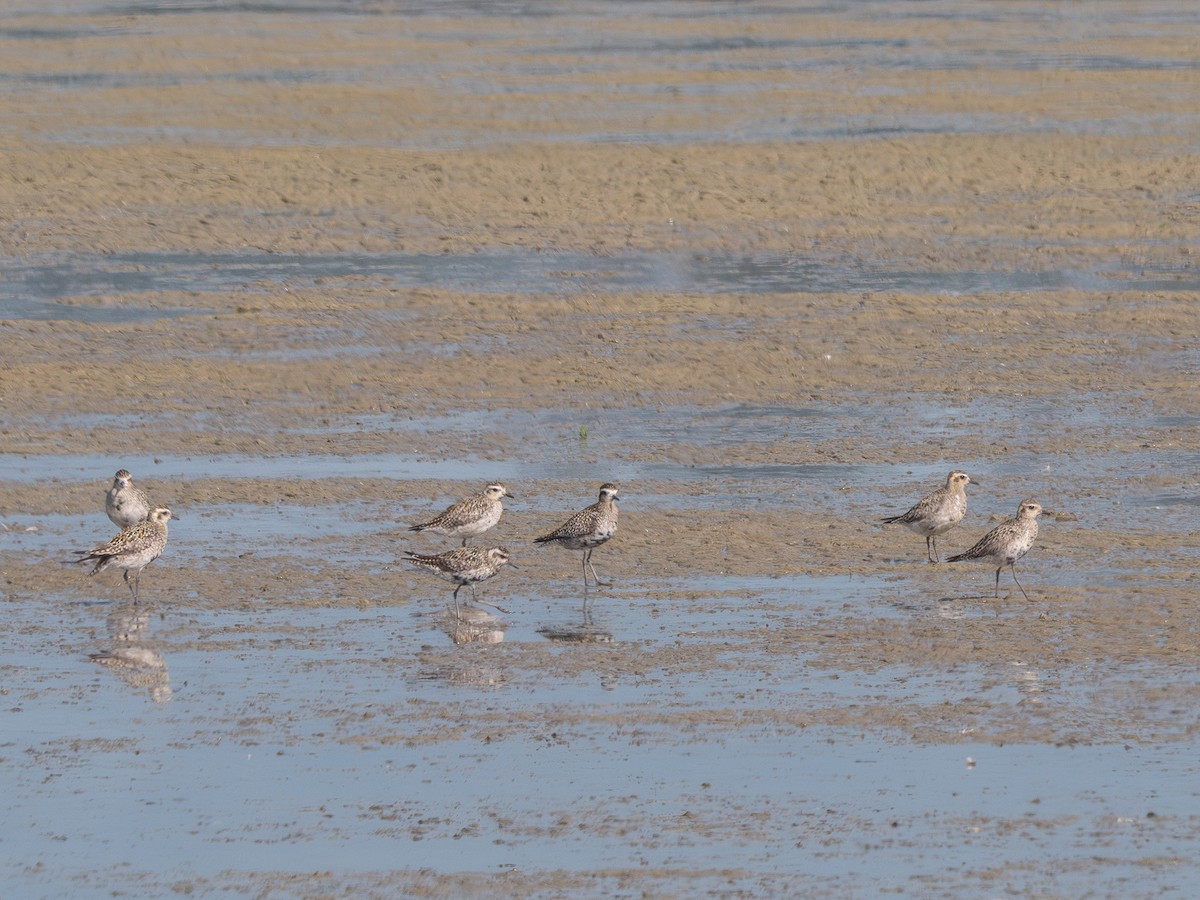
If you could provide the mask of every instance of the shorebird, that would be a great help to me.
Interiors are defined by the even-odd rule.
[[[96,565],[89,574],[93,576],[111,567],[124,569],[124,580],[132,592],[134,601],[138,603],[138,585],[141,570],[160,556],[166,546],[168,538],[168,522],[174,516],[169,508],[159,507],[154,509],[146,520],[126,528],[107,543],[89,551],[76,551],[82,557],[74,562],[96,561]],[[135,575],[130,582],[130,572]]]
[[[108,518],[121,529],[127,528],[145,521],[154,507],[145,491],[134,486],[131,473],[125,469],[120,469],[115,475],[112,487],[106,492],[105,508]]]
[[[429,531],[451,537],[461,537],[463,548],[467,545],[468,539],[482,534],[496,525],[499,521],[503,512],[502,499],[506,497],[516,499],[502,483],[489,484],[481,493],[466,498],[454,504],[429,522],[411,526],[408,530],[416,532]]]
[[[588,579],[587,575],[589,567],[598,587],[601,583],[591,562],[592,551],[615,535],[618,523],[618,489],[613,483],[605,483],[600,488],[598,502],[574,514],[560,527],[542,536],[535,538],[535,543],[553,543],[568,549],[584,551],[582,561],[585,591],[584,616],[586,622],[588,604],[587,595]]]
[[[963,471],[955,470],[948,474],[945,486],[930,493],[903,514],[881,519],[886,524],[898,523],[925,537],[927,545],[927,560],[935,563],[939,561],[936,545],[936,536],[947,532],[964,518],[967,507],[966,485],[973,482],[969,475]]]
[[[948,562],[979,559],[988,560],[997,566],[995,581],[997,599],[1000,573],[1005,564],[1010,567],[1015,582],[1027,600],[1028,596],[1015,576],[1015,562],[1023,557],[1031,547],[1038,534],[1037,516],[1043,511],[1041,505],[1033,499],[1025,499],[1019,506],[1016,516],[1003,522],[991,530],[969,550],[948,558]]]
[[[457,595],[464,584],[471,586],[473,600],[476,600],[474,584],[495,576],[505,565],[511,565],[509,552],[504,547],[495,547],[487,550],[471,547],[463,547],[436,555],[429,555],[407,552],[404,560],[456,584],[453,596],[456,618],[462,618]]]

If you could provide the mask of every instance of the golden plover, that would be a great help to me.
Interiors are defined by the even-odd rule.
[[[502,483],[494,483],[487,486],[482,492],[455,503],[431,521],[411,526],[408,530],[416,532],[429,531],[450,537],[461,537],[463,548],[467,545],[468,539],[482,534],[498,524],[503,513],[502,498],[515,498]]]
[[[115,473],[113,485],[106,493],[105,508],[108,518],[121,529],[127,528],[145,521],[154,507],[143,490],[134,486],[131,473],[124,468]]]
[[[927,559],[931,562],[939,562],[936,545],[936,536],[947,532],[964,518],[967,508],[966,484],[975,483],[966,472],[957,470],[949,472],[945,486],[930,493],[903,514],[881,519],[886,524],[898,523],[925,537],[927,545]]]
[[[96,565],[89,574],[93,576],[110,568],[124,569],[124,580],[133,594],[134,602],[138,602],[138,584],[141,570],[160,556],[168,541],[168,522],[174,516],[169,508],[159,507],[154,509],[146,520],[126,528],[107,543],[88,551],[76,551],[81,557],[77,562],[95,561]],[[130,572],[135,575],[130,582]]]
[[[536,543],[556,544],[567,549],[584,551],[582,563],[585,591],[588,585],[587,575],[589,567],[598,587],[601,583],[591,562],[592,551],[613,537],[617,533],[618,519],[618,489],[613,483],[605,483],[600,488],[598,502],[574,514],[560,527],[535,539]]]
[[[419,554],[412,552],[405,553],[405,561],[456,584],[453,596],[456,617],[462,617],[457,599],[459,590],[465,585],[471,586],[472,596],[476,600],[474,584],[495,576],[505,565],[512,565],[508,551],[502,547],[486,549],[471,547],[463,547],[436,555]]]
[[[1019,506],[1016,516],[1003,522],[990,531],[967,551],[948,558],[948,562],[979,559],[989,561],[997,566],[995,582],[997,599],[1000,573],[1005,564],[1010,567],[1015,582],[1027,600],[1028,596],[1015,576],[1015,562],[1023,557],[1031,547],[1038,534],[1037,516],[1043,511],[1041,505],[1033,499],[1025,499]]]

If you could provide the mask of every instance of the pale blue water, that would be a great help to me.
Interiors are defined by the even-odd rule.
[[[947,743],[912,742],[902,735],[818,726],[705,724],[706,714],[783,710],[796,714],[881,699],[930,707],[965,696],[1097,720],[1109,714],[1096,700],[1130,677],[1054,666],[919,672],[893,666],[869,673],[821,670],[794,651],[773,661],[765,679],[753,647],[734,639],[728,653],[748,659],[746,672],[725,669],[705,677],[652,662],[655,651],[707,638],[692,619],[721,618],[729,630],[744,626],[735,612],[672,609],[652,627],[645,620],[645,602],[601,601],[607,626],[638,641],[646,654],[646,669],[604,680],[594,674],[550,681],[522,660],[521,643],[538,640],[528,625],[511,629],[503,645],[467,647],[431,666],[424,646],[440,636],[425,616],[397,608],[275,610],[267,600],[240,612],[163,607],[151,617],[147,638],[163,650],[173,696],[159,705],[85,658],[109,643],[99,629],[104,607],[49,597],[8,609],[10,634],[28,617],[52,616],[58,625],[47,642],[6,648],[5,736],[0,742],[0,783],[6,799],[6,829],[0,848],[6,892],[13,897],[133,890],[144,876],[159,885],[192,878],[218,883],[231,872],[362,872],[428,868],[442,873],[560,868],[582,871],[636,865],[688,871],[731,870],[734,882],[752,891],[755,878],[804,873],[806,885],[853,883],[855,893],[975,883],[969,873],[1007,866],[1005,888],[1073,894],[1102,884],[1141,895],[1193,885],[1200,871],[1191,847],[1198,794],[1191,741],[999,746],[952,740],[971,720],[945,723]],[[810,583],[751,586],[826,615],[866,613],[878,584],[866,578],[859,585]],[[622,715],[653,710],[699,714],[698,723],[681,731],[671,721],[621,728]],[[563,618],[547,597],[506,597],[524,623]],[[221,634],[220,648],[171,646],[207,633]],[[428,733],[439,721],[466,725],[462,735]],[[560,652],[604,656],[604,646],[573,645]],[[1046,881],[1038,859],[1055,859],[1058,873]],[[1137,862],[1148,855],[1175,861],[1146,869]],[[242,623],[243,638],[228,630],[230,616]]]
[[[1019,623],[1023,610],[962,602],[962,576],[890,559],[877,576],[702,576],[680,581],[635,571],[597,598],[595,618],[614,645],[548,642],[545,633],[578,629],[577,556],[534,557],[556,577],[509,571],[483,592],[504,606],[502,644],[454,646],[440,627],[448,593],[438,584],[355,608],[327,606],[320,578],[296,596],[231,597],[216,611],[191,591],[152,607],[133,645],[158,654],[158,694],[90,661],[90,654],[130,645],[109,626],[126,597],[118,578],[103,576],[70,594],[14,597],[0,576],[0,798],[0,897],[254,894],[265,871],[307,877],[295,895],[320,895],[326,872],[342,887],[397,869],[453,873],[645,871],[633,886],[602,876],[564,896],[671,895],[1194,896],[1200,875],[1197,859],[1196,665],[1037,658],[967,666],[831,665],[831,654],[780,636],[840,634],[848,621],[883,620],[902,632],[935,619]],[[1081,523],[1043,523],[1050,542],[1114,512],[1133,530],[1178,536],[1175,572],[1200,563],[1194,541],[1200,458],[1172,450],[1171,432],[1197,426],[1195,416],[1157,413],[1133,381],[1125,404],[1085,395],[1065,405],[998,399],[952,408],[932,400],[828,406],[459,412],[416,419],[378,416],[329,423],[326,434],[503,431],[517,450],[505,459],[388,454],[124,457],[121,462],[153,484],[200,478],[394,478],[396,497],[333,512],[297,503],[184,508],[162,567],[236,567],[229,541],[266,556],[319,535],[329,571],[393,565],[386,543],[359,546],[429,506],[403,490],[410,479],[593,482],[596,458],[625,490],[628,523],[641,505],[688,514],[714,505],[751,512],[854,498],[862,527],[878,527],[863,492],[938,482],[952,465],[983,474],[973,509],[1012,511],[1000,486],[1012,482],[1079,515]],[[597,44],[572,3],[54,2],[58,27],[6,26],[15,9],[0,13],[0,43],[88,37],[82,14],[112,15],[101,33],[127,39],[150,29],[186,36],[208,14],[241,28],[249,15],[322,17],[331,27],[368,28],[382,16],[459,15],[463,34],[491,42],[493,17],[523,17],[543,34],[543,48],[497,71],[419,68],[400,57],[380,69],[283,67],[182,78],[93,71],[0,74],[0,91],[91,91],[169,84],[209,91],[235,80],[337,84],[363,80],[401,91],[441,78],[482,95],[527,73],[566,74],[561,59],[586,54],[587,73],[609,77],[613,110],[662,112],[660,88],[622,82],[622,69],[650,53],[667,69],[793,78],[823,90],[862,71],[1177,72],[1181,97],[1194,86],[1195,56],[1127,57],[1105,51],[1105,37],[1191,33],[1200,17],[1191,3],[830,2],[814,7],[868,20],[880,16],[1022,28],[1022,42],[993,48],[917,35],[910,41],[658,36],[654,22],[812,13],[811,4],[601,2],[583,5],[590,17],[645,17],[641,36]],[[0,318],[123,323],[208,313],[202,298],[352,279],[386,287],[550,294],[650,290],[667,293],[1016,292],[1197,292],[1194,266],[1144,268],[1130,248],[1079,247],[1079,262],[1048,270],[924,271],[910,262],[774,254],[552,253],[493,247],[474,254],[69,253],[2,260]],[[731,131],[567,129],[571,140],[636,141],[868,139],[927,133],[1200,134],[1197,121],[1114,108],[1097,117],[809,113],[770,118],[742,101],[744,87],[714,83],[698,88]],[[628,453],[631,444],[686,442],[707,448],[860,435],[877,444],[911,431],[928,441],[929,458],[906,464],[858,462],[693,465]],[[105,519],[0,507],[5,565],[41,565],[109,528]],[[1103,580],[1139,596],[1160,577],[1145,555],[1108,554],[1080,571],[1037,549],[1024,562],[1038,601]],[[1065,458],[1024,440],[997,459],[939,459],[957,434],[1054,430],[1067,421],[1108,449]],[[104,484],[115,467],[110,453],[0,457],[0,482]],[[880,705],[921,710],[924,732],[831,723],[842,710]],[[1053,741],[979,742],[1000,717],[1015,729],[1052,724]],[[68,142],[110,142],[165,134],[113,129],[56,136]],[[172,139],[249,142],[247,135],[181,130]],[[468,132],[449,123],[425,145],[460,146]],[[1087,629],[1086,603],[1060,612],[1064,628]],[[196,291],[195,306],[162,306],[157,293]],[[117,413],[56,423],[83,428],[120,424]],[[228,414],[191,422],[243,430],[254,424]],[[1161,621],[1154,639],[1179,640],[1189,623]],[[1144,366],[1193,364],[1196,359],[1145,353]],[[716,647],[721,667],[706,667],[694,651]]]
[[[781,635],[840,635],[853,620],[885,621],[902,630],[934,619],[1016,624],[1027,612],[964,599],[964,589],[988,593],[990,572],[926,571],[917,541],[897,538],[877,577],[694,577],[681,582],[634,570],[595,599],[595,621],[614,644],[548,643],[543,632],[578,629],[577,555],[546,551],[485,585],[484,598],[503,604],[503,644],[454,646],[440,628],[449,593],[437,581],[359,609],[328,606],[325,592],[338,572],[391,566],[405,539],[359,542],[397,531],[430,502],[405,490],[409,478],[562,482],[561,505],[578,502],[566,486],[590,482],[595,458],[624,485],[627,528],[641,506],[691,513],[713,507],[745,510],[848,502],[863,527],[878,527],[873,492],[939,482],[952,462],[693,466],[624,456],[626,447],[675,437],[714,450],[810,430],[814,436],[856,429],[878,442],[893,429],[915,429],[935,443],[953,440],[957,429],[1055,426],[1056,407],[997,401],[954,410],[933,404],[845,410],[823,406],[593,411],[586,460],[546,451],[579,431],[574,412],[500,411],[364,423],[374,431],[505,430],[517,450],[504,460],[382,455],[137,457],[121,460],[150,485],[201,478],[392,478],[393,496],[332,511],[288,502],[229,508],[201,504],[182,508],[167,555],[147,571],[142,590],[158,598],[141,639],[160,656],[169,700],[87,659],[119,645],[105,623],[126,595],[117,577],[101,576],[68,595],[3,597],[6,622],[0,678],[0,783],[8,825],[0,836],[0,876],[11,896],[92,896],[113,891],[156,893],[177,882],[238,896],[259,872],[327,873],[345,881],[409,867],[443,873],[647,868],[660,888],[773,895],[786,883],[801,891],[973,895],[992,884],[1017,893],[1184,895],[1200,878],[1193,845],[1197,796],[1191,669],[1107,661],[1064,665],[1051,656],[967,667],[839,666]],[[1013,483],[1080,516],[1083,524],[1044,522],[1043,543],[1069,541],[1072,530],[1114,510],[1113,485],[1121,485],[1121,521],[1134,530],[1179,535],[1175,556],[1195,558],[1195,464],[1163,444],[1064,457],[1029,446],[990,460],[954,460],[986,481],[972,492],[975,519],[1010,504],[1003,487]],[[225,598],[217,611],[191,591],[162,598],[154,567],[236,569],[230,543],[266,558],[316,539],[323,543],[320,576],[299,593]],[[1037,547],[1021,565],[1037,605],[1101,580],[1139,595],[1157,587],[1152,559],[1112,553],[1079,570]],[[14,510],[3,516],[5,557],[44,565],[111,529],[98,510],[92,517]],[[114,462],[103,455],[0,456],[0,482],[105,485]],[[1115,410],[1099,398],[1078,398],[1076,429],[1165,435],[1194,424],[1188,416],[1155,416],[1136,403]],[[924,732],[821,724],[836,711],[880,704],[924,710]],[[974,743],[972,733],[998,728],[997,718],[1051,727],[1055,742]],[[1129,480],[1158,472],[1184,475],[1175,490]],[[1071,630],[1087,629],[1087,610],[1076,604],[1057,614]],[[719,668],[688,663],[697,649],[719,648]],[[587,664],[567,677],[553,660],[564,653]],[[607,662],[613,646],[632,654],[633,664]],[[1069,746],[1078,731],[1093,743]]]
[[[252,294],[281,285],[330,288],[330,279],[356,278],[394,289],[429,287],[475,292],[549,294],[645,290],[679,293],[771,293],[800,295],[851,292],[892,291],[958,295],[997,292],[1104,291],[1189,292],[1200,290],[1200,272],[1186,265],[1174,270],[1148,270],[1118,256],[1107,263],[1052,270],[1016,270],[927,272],[896,269],[875,261],[811,259],[803,255],[631,252],[601,257],[585,253],[497,249],[465,255],[393,253],[292,255],[288,254],[124,253],[93,256],[70,253],[47,259],[6,260],[0,278],[0,319],[58,319],[92,322],[118,322],[205,313],[203,294]],[[156,292],[196,292],[196,306],[161,306]],[[88,299],[117,295],[122,300],[98,305]]]
[[[123,74],[89,68],[65,73],[0,72],[0,87],[16,90],[80,90],[166,85],[201,91],[221,91],[227,83],[310,84],[370,83],[384,90],[421,90],[434,81],[466,95],[492,96],[500,83],[510,96],[529,101],[546,89],[594,91],[593,78],[605,86],[603,111],[584,103],[565,129],[558,119],[532,114],[528,132],[506,131],[506,139],[678,143],[733,138],[744,141],[845,139],[883,140],[895,136],[940,133],[1200,134],[1200,123],[1184,111],[1165,115],[1113,104],[1091,115],[1015,112],[1004,114],[962,109],[940,114],[880,107],[853,115],[837,109],[761,109],[745,100],[759,82],[780,82],[837,96],[859,73],[956,72],[967,78],[984,71],[1044,72],[1051,82],[1061,73],[1166,71],[1179,74],[1176,90],[1182,100],[1194,86],[1191,76],[1200,67],[1195,54],[1164,52],[1151,58],[1111,52],[1107,37],[1173,38],[1200,25],[1197,7],[1179,0],[1148,0],[1142,3],[940,2],[904,3],[858,0],[806,3],[599,0],[590,3],[474,2],[238,2],[110,2],[83,0],[51,4],[64,24],[48,30],[0,24],[0,41],[71,40],[80,34],[71,18],[84,14],[123,17],[105,23],[101,32],[125,38],[148,29],[185,38],[199,17],[223,13],[232,29],[258,18],[320,20],[329,28],[357,33],[400,20],[431,42],[445,38],[443,27],[422,26],[423,16],[455,16],[455,39],[469,39],[487,52],[490,66],[475,66],[453,55],[444,62],[413,62],[400,53],[386,63],[306,65],[302,57],[290,66],[275,61],[258,69],[191,68],[187,74]],[[215,131],[156,124],[132,129],[117,126],[53,135],[58,140],[108,143],[167,134],[175,140],[261,145],[266,139],[259,131]],[[824,35],[818,30],[798,40],[753,27],[758,19],[794,17],[804,24],[816,14],[834,13],[847,22],[861,22],[862,38]],[[396,133],[396,144],[418,148],[457,146],[480,141],[479,130],[450,120],[435,122],[413,134]],[[719,134],[704,128],[662,125],[661,112],[680,102],[702,103],[713,110]],[[537,44],[524,52],[512,51],[507,31],[492,26],[497,19],[525,21]],[[913,22],[904,39],[874,38],[880,18]],[[328,135],[304,129],[302,141],[318,146],[355,143],[355,134]],[[634,18],[642,25],[628,36],[615,38],[606,24]],[[651,56],[668,80],[631,77]],[[1002,44],[970,39],[980,29],[1015,36]],[[721,76],[732,72],[752,74],[749,85],[722,77],[695,80],[695,72]],[[730,37],[713,36],[712,22],[730,21]],[[637,131],[604,122],[644,121],[651,124]],[[954,38],[946,39],[940,26],[953,25]],[[673,70],[690,77],[669,82]],[[678,26],[695,21],[695,34]],[[1011,90],[1001,78],[995,90]]]

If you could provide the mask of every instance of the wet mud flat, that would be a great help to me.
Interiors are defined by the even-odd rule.
[[[1066,7],[940,3],[785,11],[753,5],[585,5],[520,16],[406,4],[352,11],[79,6],[2,18],[6,153],[0,433],[0,603],[5,611],[0,778],[11,825],[0,843],[4,883],[26,896],[110,893],[288,896],[768,896],[826,894],[1171,896],[1196,881],[1197,511],[1197,68],[1181,35],[1195,14],[1179,3]],[[398,563],[401,552],[451,546],[406,527],[496,479],[517,495],[485,543],[508,546],[518,567],[485,582],[465,624],[448,617],[450,587]],[[951,467],[973,475],[967,520],[939,541],[943,554],[965,548],[1028,495],[1046,506],[1038,542],[1017,568],[1030,600],[985,565],[927,565],[920,537],[879,523],[942,483]],[[120,466],[178,514],[166,554],[145,571],[137,608],[118,578],[58,562],[111,536],[101,496]],[[612,480],[622,487],[621,531],[596,553],[595,625],[583,627],[580,555],[531,544]]]

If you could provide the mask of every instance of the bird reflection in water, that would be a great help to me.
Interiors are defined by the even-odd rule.
[[[171,699],[172,693],[166,661],[162,653],[147,641],[151,611],[134,603],[122,603],[113,608],[107,617],[107,628],[111,646],[107,649],[91,654],[90,659],[112,671],[132,689],[146,691],[155,703],[165,703]]]
[[[538,629],[538,633],[547,639],[553,642],[584,643],[610,643],[614,640],[612,633],[596,626],[589,621],[581,626],[548,626]]]
[[[484,610],[477,607],[465,607],[456,615],[447,615],[442,618],[442,628],[455,644],[475,643],[486,644],[493,644],[503,642],[506,625],[502,620]]]

